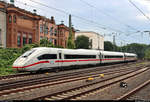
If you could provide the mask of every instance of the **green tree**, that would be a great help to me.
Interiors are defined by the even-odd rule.
[[[150,48],[149,48],[145,51],[145,55],[144,58],[148,60],[150,60]]]
[[[140,59],[144,58],[145,52],[148,47],[146,44],[145,44],[131,43],[133,44],[129,44],[127,45],[122,47],[124,53],[125,52],[134,53],[138,55],[138,58],[142,58]]]
[[[40,47],[54,47],[54,45],[46,39],[42,39],[41,41],[40,39]]]
[[[82,48],[85,49],[89,49],[90,44],[89,39],[89,38],[83,35],[79,36],[78,36],[75,41],[76,48],[78,49]]]
[[[39,47],[39,44],[35,43],[31,44],[26,44],[22,49],[22,53],[24,53],[29,50],[36,47]]]
[[[113,51],[113,47],[114,48],[112,43],[109,41],[104,41],[104,50],[107,51]]]

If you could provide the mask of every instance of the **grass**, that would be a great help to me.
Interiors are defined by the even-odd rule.
[[[16,71],[10,66],[7,68],[0,68],[0,76],[3,76],[12,74],[16,74],[18,72]]]
[[[143,65],[147,64],[144,62],[140,62],[142,63],[137,63],[136,66]]]

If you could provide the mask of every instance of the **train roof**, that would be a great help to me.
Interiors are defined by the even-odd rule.
[[[136,54],[132,53],[125,53],[125,55],[130,56],[138,56]]]
[[[34,48],[32,49],[45,50],[50,50],[55,52],[58,51],[62,51],[65,55],[65,53],[70,54],[86,54],[84,55],[90,54],[90,55],[94,54],[98,54],[100,52],[98,50],[94,50],[82,49],[67,49],[59,48],[55,48],[41,47],[36,47],[38,48]]]
[[[44,47],[36,47],[38,48],[34,48],[32,49],[45,50],[49,50],[57,52],[55,51],[62,51],[65,55],[65,53],[69,54],[67,53],[74,54],[83,54],[87,55],[88,54],[92,55],[93,54],[97,54],[101,52],[102,54],[107,55],[122,55],[123,57],[124,54],[128,56],[138,56],[136,54],[132,53],[126,53],[120,52],[106,51],[95,50],[89,49],[72,49],[58,48]]]
[[[123,57],[124,53],[120,52],[116,52],[108,51],[101,51],[102,54],[107,55],[122,55]]]

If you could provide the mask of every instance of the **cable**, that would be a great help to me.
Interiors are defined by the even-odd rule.
[[[74,15],[73,16],[75,17],[82,20],[82,21],[86,21],[86,23],[91,24],[92,23],[97,24],[97,23],[90,20],[85,19],[85,18]],[[32,6],[28,4],[21,2],[17,0],[15,1],[22,4],[23,4],[23,5],[32,7],[37,8],[37,7],[36,7],[32,5]],[[96,27],[106,30],[106,27],[98,26],[96,26]],[[116,31],[118,30],[111,28],[109,28],[115,30]],[[121,31],[117,31],[120,32],[121,32]],[[45,10],[44,8],[43,10]],[[40,8],[38,8],[38,9],[39,9]],[[68,12],[68,14],[69,14],[69,13]],[[88,21],[88,22],[87,23],[87,21]],[[104,25],[103,24],[103,26],[104,26]],[[124,32],[122,32],[122,33],[123,33]]]
[[[104,29],[106,30],[106,28],[111,29],[112,31],[116,31],[121,33],[126,33],[119,30],[116,30],[116,29],[110,27],[104,27],[105,25],[103,25],[93,21],[84,18],[76,15],[71,15],[79,19],[84,20],[91,23],[99,25],[99,28]],[[61,13],[65,13],[65,14],[69,15],[70,13],[67,12],[56,8],[54,7],[52,7],[47,5],[33,0],[30,0],[32,2],[36,3],[37,4],[41,5],[41,6],[44,6],[48,8],[55,10],[55,11],[61,12]],[[103,27],[102,27],[103,26]]]
[[[137,10],[141,13],[150,21],[150,18],[139,8],[130,0],[127,0],[137,9],[139,9]]]
[[[106,13],[102,11],[98,8],[94,6],[91,4],[90,4],[84,0],[79,0],[82,2],[93,8],[97,9],[99,12],[109,17],[115,21],[121,24],[125,24],[123,25],[125,26],[132,29],[132,30],[136,30],[136,31],[138,30],[134,28],[129,25],[126,24],[120,21]]]

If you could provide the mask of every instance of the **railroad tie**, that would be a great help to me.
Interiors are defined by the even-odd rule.
[[[66,93],[61,94],[64,96],[68,96],[68,94]]]
[[[48,98],[43,99],[46,100],[53,100],[55,99]]]
[[[68,96],[71,96],[77,94],[73,92],[69,92],[68,94],[67,92]]]
[[[82,97],[76,97],[76,100],[78,100],[82,99]]]
[[[71,92],[76,93],[82,92],[80,90],[76,90]]]
[[[55,100],[59,100],[64,99],[59,97],[54,96],[50,97]]]
[[[64,98],[68,97],[69,96],[61,95],[56,95],[59,97]]]

